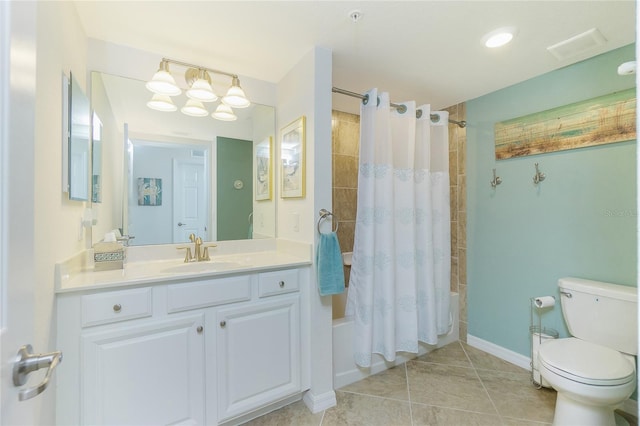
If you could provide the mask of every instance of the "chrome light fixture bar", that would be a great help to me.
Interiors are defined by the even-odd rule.
[[[177,109],[170,97],[180,95],[182,91],[169,71],[169,63],[187,68],[185,75],[185,81],[188,87],[186,93],[188,99],[186,104],[180,111],[191,116],[205,116],[209,114],[202,102],[215,102],[219,98],[212,90],[210,73],[225,75],[232,78],[230,87],[218,106],[215,112],[210,115],[214,118],[225,121],[232,121],[238,119],[231,108],[246,108],[251,104],[240,84],[238,75],[167,58],[162,58],[158,71],[154,75],[151,81],[146,84],[147,89],[154,93],[153,99],[146,104],[151,108],[160,111],[173,111]]]

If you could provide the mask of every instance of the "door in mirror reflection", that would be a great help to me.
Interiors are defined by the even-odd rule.
[[[192,158],[175,158],[173,166],[173,226],[173,243],[188,241],[191,233],[201,237],[204,241],[208,241],[207,213],[208,199],[205,195],[208,193],[204,159],[205,151],[195,150],[192,154]]]

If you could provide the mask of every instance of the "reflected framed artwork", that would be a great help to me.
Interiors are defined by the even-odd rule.
[[[272,151],[272,137],[268,137],[256,145],[255,158],[255,201],[271,200],[272,196],[272,174],[271,159],[273,158]]]
[[[305,117],[303,116],[284,127],[281,131],[280,153],[281,165],[281,198],[304,198],[305,194]]]
[[[162,206],[162,178],[138,178],[138,205],[143,206]]]

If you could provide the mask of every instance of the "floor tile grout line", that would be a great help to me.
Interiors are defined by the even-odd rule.
[[[469,366],[465,366],[454,364],[452,364],[441,362],[428,361],[415,359],[407,360],[407,364],[409,362],[417,362],[427,364],[431,364],[444,366],[449,367],[454,367],[470,369],[474,369],[470,362]]]
[[[407,393],[409,404],[409,410],[411,425],[413,426],[414,423],[413,418],[413,413],[411,395],[409,384],[408,369],[407,365],[408,361],[404,363],[405,376],[405,380]]]
[[[375,398],[379,399],[383,399],[392,401],[401,402],[409,402],[410,404],[410,401],[396,398],[386,397],[359,392],[340,390],[337,391],[341,392],[346,393],[363,396]]]
[[[319,425],[317,426],[322,426],[326,412],[328,410],[324,409],[322,414]]]
[[[465,354],[473,367],[474,372],[484,390],[492,405],[494,409],[496,414],[499,416],[501,423],[503,423],[503,419],[488,391],[474,364],[463,345],[460,342],[460,345]]]
[[[439,408],[445,410],[455,411],[473,414],[476,414],[492,416],[501,417],[500,415],[488,412],[469,410],[449,406],[445,405],[433,404],[427,404],[419,402],[412,402],[411,405],[422,405],[420,406]],[[526,420],[525,418],[520,420]]]

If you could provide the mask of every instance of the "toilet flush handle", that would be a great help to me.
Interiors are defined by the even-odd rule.
[[[570,292],[564,291],[560,291],[560,294],[568,298],[572,298],[572,294]]]

